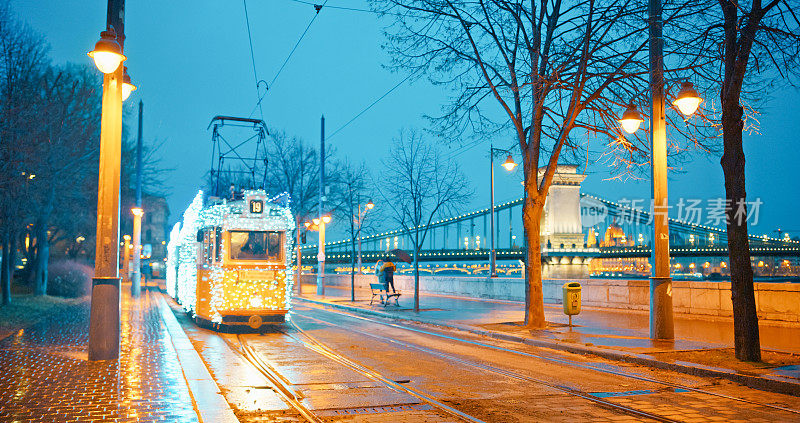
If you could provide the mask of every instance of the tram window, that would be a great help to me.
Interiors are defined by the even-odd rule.
[[[230,258],[234,260],[279,260],[281,256],[282,233],[273,231],[268,232],[254,231],[230,231],[231,241],[231,245]]]

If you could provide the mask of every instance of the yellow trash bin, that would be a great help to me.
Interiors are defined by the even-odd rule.
[[[572,316],[580,313],[581,301],[581,285],[577,282],[570,282],[563,285],[562,289],[563,291],[563,310],[565,314],[569,316],[569,325],[572,326]]]

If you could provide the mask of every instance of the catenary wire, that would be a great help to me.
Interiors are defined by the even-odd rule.
[[[248,12],[247,7],[246,0],[243,0],[243,3],[245,15],[247,32],[248,36],[251,59],[254,75],[254,80],[256,83],[256,97],[258,98],[257,105],[259,109],[262,122],[264,118],[263,115],[263,110],[261,107],[261,98],[263,98],[259,96],[258,89],[259,81],[254,55],[254,51]],[[256,108],[254,108],[249,117],[251,117]]]
[[[264,97],[266,96],[268,90],[273,86],[287,64],[305,36],[323,8],[326,7],[328,0],[324,0],[326,1],[321,5],[310,3],[304,3],[306,4],[313,5],[316,11],[314,15],[307,25],[305,29],[280,67],[278,71],[267,87],[264,93],[260,95],[256,105],[251,112],[250,117],[254,113],[256,108],[260,108]]]
[[[331,133],[327,138],[329,139],[333,138],[336,134],[342,130],[366,112],[372,107],[404,83],[413,76],[417,72],[412,72],[386,92],[379,97],[343,125]]]

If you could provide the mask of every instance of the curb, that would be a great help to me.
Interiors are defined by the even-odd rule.
[[[194,407],[200,421],[218,423],[239,422],[227,401],[222,395],[218,385],[209,372],[206,366],[183,330],[166,301],[163,295],[159,295],[159,310],[164,324],[169,334],[171,343],[178,357],[182,372],[190,393]]]
[[[684,364],[674,363],[659,360],[650,355],[583,346],[533,338],[484,329],[473,326],[408,316],[399,316],[390,313],[326,301],[297,297],[293,297],[298,300],[329,307],[396,320],[416,322],[446,328],[459,330],[490,338],[584,355],[589,354],[612,360],[636,364],[698,376],[724,378],[755,389],[796,396],[800,396],[800,382],[794,382],[786,380],[738,373],[731,370],[688,363]]]

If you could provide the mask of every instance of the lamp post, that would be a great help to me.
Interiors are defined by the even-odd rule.
[[[129,273],[131,281],[131,292],[132,296],[136,297],[140,295],[141,289],[140,281],[141,277],[141,223],[144,212],[141,207],[135,207],[131,209],[133,216],[133,226],[132,247]]]
[[[672,293],[669,258],[668,201],[666,133],[663,63],[662,12],[661,0],[649,0],[648,8],[650,84],[651,98],[651,129],[653,221],[653,246],[651,254],[652,272],[650,279],[650,338],[657,340],[674,340],[674,330],[672,306]],[[672,103],[686,116],[694,113],[702,100],[689,82],[684,82],[676,100]],[[633,134],[644,120],[634,104],[630,104],[620,120],[623,131]]]
[[[317,288],[317,295],[324,295],[324,278],[323,274],[324,272],[325,250],[325,232],[326,224],[331,222],[331,216],[326,214],[318,218],[314,218],[311,222],[307,221],[304,224],[307,230],[315,231],[319,231],[318,253],[317,257],[318,261]]]
[[[139,106],[138,133],[136,153],[137,160],[136,165],[136,180],[135,205],[131,210],[133,217],[133,256],[131,278],[131,293],[135,298],[140,295],[141,288],[140,284],[141,280],[141,264],[140,260],[141,254],[141,225],[144,212],[142,208],[142,157],[143,153],[142,142],[142,127],[143,103],[140,99]],[[123,83],[123,102],[125,98],[125,89]],[[125,76],[128,76],[126,71]]]
[[[374,209],[374,203],[370,200],[364,207],[363,214],[361,210],[361,206],[359,203],[358,210],[359,210],[357,220],[357,233],[356,231],[358,245],[357,266],[359,270],[359,274],[363,274],[362,269],[362,260],[361,235],[360,233],[362,228],[363,222],[366,217],[368,211]]]
[[[507,153],[508,155],[506,161],[501,165],[508,171],[513,170],[517,165],[513,160],[510,150],[495,148],[490,144],[490,153],[489,157],[490,161],[490,226],[490,277],[497,277],[496,264],[495,237],[495,212],[494,189],[494,157],[496,152],[501,153]]]
[[[126,58],[123,54],[124,28],[124,0],[109,0],[107,12],[107,30],[101,33],[101,38],[89,54],[100,71],[104,73],[103,84],[99,169],[95,269],[92,285],[88,353],[89,360],[106,360],[117,359],[119,355],[120,323],[120,283],[118,261],[119,247],[119,194],[121,147],[123,70],[121,64]]]

